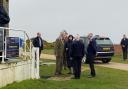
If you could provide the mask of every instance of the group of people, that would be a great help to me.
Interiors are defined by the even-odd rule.
[[[94,59],[96,55],[96,49],[95,45],[96,43],[94,39],[93,38],[93,34],[91,33],[88,34],[88,43],[89,41],[86,53],[85,50],[84,44],[80,38],[79,34],[75,35],[77,36],[69,35],[68,34],[66,31],[62,31],[59,36],[56,40],[55,45],[55,49],[54,53],[55,51],[56,61],[56,66],[55,75],[61,75],[62,73],[62,69],[64,69],[68,68],[69,71],[68,74],[74,74],[74,78],[76,79],[80,79],[81,71],[81,65],[83,57],[86,55],[86,63],[88,63],[90,68],[90,72],[91,71],[89,76],[87,77],[91,78],[96,76],[94,65]],[[127,56],[128,50],[128,39],[125,34],[124,36],[123,34],[123,37],[121,41],[121,45],[123,53],[123,57],[124,61],[128,58]],[[43,48],[43,39],[41,37],[41,33],[37,33],[37,37],[35,39],[34,37],[33,43],[34,47],[38,47],[39,49],[39,56],[41,55],[41,51]]]
[[[121,45],[123,53],[123,60],[126,61],[124,60],[128,59],[127,54],[128,56],[128,39],[124,33],[122,40],[121,41]]]
[[[82,60],[85,54],[86,54],[87,63],[89,64],[91,72],[89,76],[87,77],[91,78],[96,76],[94,65],[94,58],[96,54],[95,48],[94,44],[95,46],[95,40],[91,39],[93,38],[93,34],[91,32],[88,36],[89,41],[87,51],[86,53],[85,50],[84,44],[80,38],[79,34],[75,35],[77,36],[69,35],[68,34],[66,31],[62,31],[59,36],[56,40],[55,44],[55,48],[56,64],[56,68],[55,75],[61,75],[62,73],[62,69],[66,67],[69,69],[69,73],[67,74],[72,74],[75,76],[72,78],[76,79],[80,79],[81,71],[81,66]]]

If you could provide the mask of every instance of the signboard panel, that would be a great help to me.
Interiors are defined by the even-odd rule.
[[[6,57],[9,58],[15,57],[19,57],[19,37],[7,37],[6,40],[6,45],[7,43],[6,48]]]

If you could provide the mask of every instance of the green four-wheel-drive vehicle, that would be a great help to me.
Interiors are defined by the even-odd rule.
[[[96,36],[93,38],[96,42],[96,53],[95,60],[100,60],[104,63],[107,63],[111,61],[112,57],[114,54],[114,47],[112,41],[109,39],[111,38],[105,37]],[[80,37],[83,42],[84,42],[85,48],[85,52],[87,52],[87,49],[89,41],[88,38],[83,36],[84,37]],[[83,58],[86,60],[86,57]]]

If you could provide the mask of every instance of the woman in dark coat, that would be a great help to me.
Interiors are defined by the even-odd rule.
[[[68,40],[65,44],[65,47],[64,47],[66,55],[67,62],[67,66],[69,70],[69,73],[67,74],[72,74],[72,69],[71,71],[72,63],[72,59],[70,54],[71,50],[72,42],[73,44],[73,38],[75,38],[71,35],[68,36]]]

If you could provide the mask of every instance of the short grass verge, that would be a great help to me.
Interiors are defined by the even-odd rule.
[[[81,78],[80,80],[76,80],[72,79],[63,81],[59,80],[61,81],[50,80],[47,78],[54,77],[55,65],[49,65],[51,66],[44,65],[42,66],[40,66],[40,74],[41,78],[37,80],[26,80],[18,83],[14,83],[7,86],[3,88],[0,89],[128,89],[128,73],[127,71],[123,71],[114,69],[100,67],[96,66],[96,68],[97,76],[94,78],[87,78],[88,74],[89,74],[89,70],[87,69],[83,72],[82,73]],[[64,75],[58,77],[67,76],[71,76],[67,74],[68,70],[66,70],[64,71],[63,72]],[[84,64],[85,65],[83,65],[86,69],[88,66]]]

